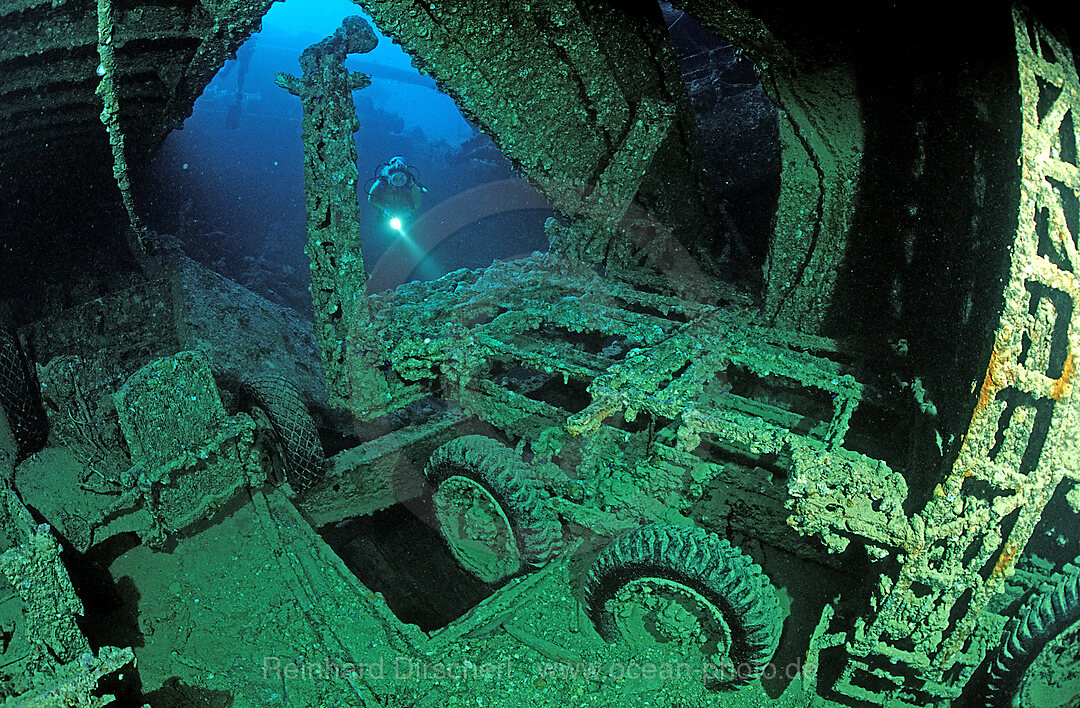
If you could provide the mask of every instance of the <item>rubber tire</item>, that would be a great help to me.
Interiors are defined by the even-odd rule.
[[[1001,644],[989,670],[985,705],[991,708],[1012,705],[1022,686],[1026,673],[1045,646],[1080,620],[1080,558],[1077,558],[1039,587],[1037,591],[1027,599],[1016,616],[1006,626]]]
[[[17,460],[21,460],[44,447],[48,438],[48,423],[41,398],[41,391],[34,366],[26,356],[15,333],[0,324],[0,405],[3,409],[17,446]]]
[[[305,492],[325,475],[326,461],[318,431],[298,389],[285,377],[269,375],[241,380],[241,389],[247,404],[257,406],[265,412],[280,442],[286,469],[286,480],[296,492]]]
[[[772,585],[756,563],[726,540],[699,528],[661,524],[649,524],[626,533],[601,552],[589,572],[585,588],[586,609],[599,634],[608,642],[617,641],[618,635],[614,615],[605,606],[625,585],[640,578],[657,577],[682,584],[708,600],[721,612],[731,632],[730,658],[736,667],[750,667],[738,672],[724,687],[735,687],[752,682],[761,675],[778,647],[782,622],[779,603]]]
[[[562,546],[562,529],[558,518],[552,510],[544,504],[531,481],[533,477],[529,468],[510,448],[484,435],[465,435],[444,444],[434,451],[425,470],[425,476],[434,489],[450,477],[459,476],[470,479],[483,487],[498,503],[510,524],[523,561],[533,568],[541,567],[554,558]]]

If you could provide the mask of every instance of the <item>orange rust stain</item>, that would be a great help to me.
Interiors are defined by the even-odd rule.
[[[1017,559],[1017,549],[1016,545],[1010,542],[1006,542],[991,574],[991,577],[998,576],[1005,572],[1012,567]]]
[[[1070,390],[1072,381],[1076,374],[1076,369],[1072,351],[1069,351],[1066,358],[1061,375],[1055,380],[1050,395],[1051,399],[1058,400]]]
[[[999,375],[998,369],[1002,368],[1001,355],[996,345],[992,352],[983,383],[979,393],[979,397],[972,417],[984,411],[1001,386],[1004,378],[1004,370]]]
[[[570,434],[575,437],[581,434],[587,430],[592,430],[599,426],[602,421],[620,409],[620,405],[616,402],[604,406],[595,410],[582,420],[577,421],[574,423],[568,424],[567,429]]]

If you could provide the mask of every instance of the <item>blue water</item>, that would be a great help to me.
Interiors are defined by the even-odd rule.
[[[205,89],[182,128],[170,134],[149,167],[146,199],[152,227],[177,236],[185,250],[202,263],[274,300],[305,312],[307,306],[308,265],[302,249],[305,242],[304,180],[300,101],[273,83],[276,71],[300,74],[298,55],[307,47],[332,33],[347,15],[365,16],[358,6],[344,0],[291,0],[273,5],[256,33]],[[381,34],[373,52],[348,57],[347,67],[372,75],[372,85],[353,94],[362,128],[356,133],[364,256],[374,291],[413,278],[430,279],[461,267],[484,267],[495,258],[512,258],[548,247],[541,225],[552,210],[535,191],[520,192],[520,180],[490,140],[466,121],[451,99],[414,68],[407,53]],[[389,228],[364,197],[365,181],[391,156],[403,155],[429,190],[404,236]]]

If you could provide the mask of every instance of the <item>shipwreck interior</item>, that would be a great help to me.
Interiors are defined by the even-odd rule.
[[[912,3],[548,0],[355,0],[357,15],[299,53],[299,71],[277,74],[275,99],[303,110],[295,164],[304,212],[295,238],[263,233],[251,257],[154,177],[154,159],[217,74],[260,29],[273,0],[3,0],[0,11],[0,705],[192,706],[695,705],[1075,706],[1080,615],[1080,393],[1074,383],[1080,340],[1080,84],[1071,41],[1080,30],[1058,2]],[[405,238],[387,245],[364,198],[369,166],[406,139],[398,117],[372,107],[370,74],[348,67],[382,41],[400,45],[419,74],[403,78],[449,95],[474,133],[459,145],[431,147],[432,195]]]

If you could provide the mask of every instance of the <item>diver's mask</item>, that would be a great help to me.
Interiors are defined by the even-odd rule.
[[[399,188],[405,186],[408,180],[408,177],[405,171],[401,170],[391,171],[389,177],[389,181],[392,186]]]

